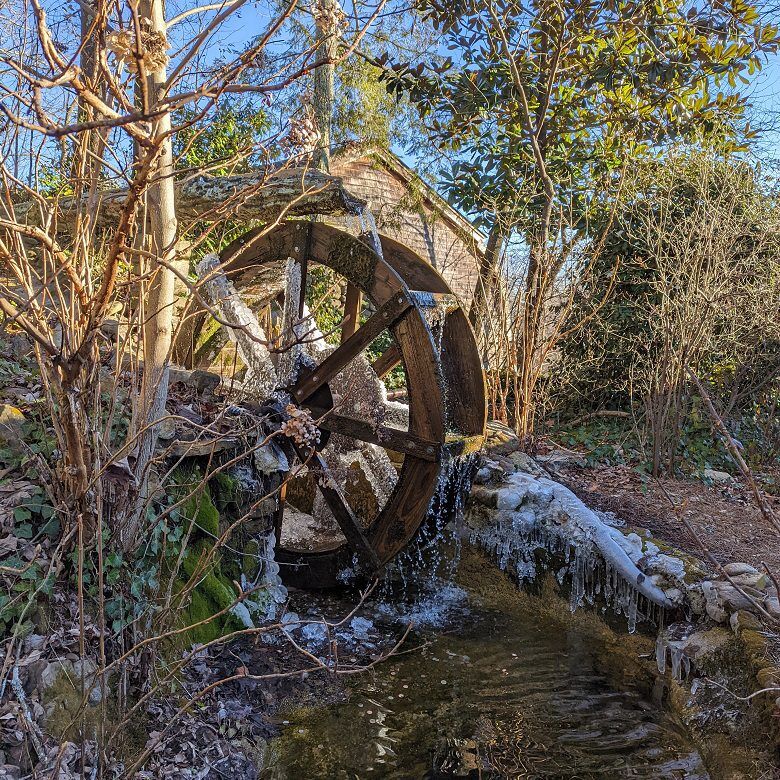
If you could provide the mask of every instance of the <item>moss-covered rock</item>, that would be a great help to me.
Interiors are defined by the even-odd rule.
[[[212,499],[207,485],[189,498],[182,507],[182,515],[201,531],[214,538],[219,537],[219,512]]]

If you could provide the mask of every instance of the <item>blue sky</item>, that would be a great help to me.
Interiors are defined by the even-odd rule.
[[[780,160],[780,55],[773,55],[768,61],[761,72],[755,79],[753,84],[745,89],[754,105],[755,125],[760,128],[766,123],[773,123],[777,125],[773,131],[767,133],[762,137],[757,151],[760,157],[768,161],[772,158]]]

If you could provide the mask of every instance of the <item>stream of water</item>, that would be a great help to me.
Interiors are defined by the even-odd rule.
[[[587,626],[539,613],[528,598],[497,603],[454,586],[446,586],[415,614],[438,617],[438,625],[420,633],[410,645],[426,641],[428,645],[378,665],[373,672],[352,679],[342,703],[289,713],[280,737],[272,745],[270,767],[263,776],[274,779],[340,778],[685,778],[689,780],[708,778],[700,758],[683,730],[661,704],[662,681],[649,673],[637,674],[635,664],[624,661],[629,656],[604,651],[603,643],[595,640]]]

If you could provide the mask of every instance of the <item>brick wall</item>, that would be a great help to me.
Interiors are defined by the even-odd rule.
[[[409,184],[401,175],[386,167],[371,155],[360,158],[336,157],[331,162],[331,174],[341,177],[347,190],[367,202],[375,218],[380,236],[386,236],[406,246],[432,265],[445,279],[454,292],[466,303],[471,299],[477,279],[479,250],[475,240],[425,198],[410,198]]]

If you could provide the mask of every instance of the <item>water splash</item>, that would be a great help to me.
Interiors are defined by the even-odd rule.
[[[465,503],[477,464],[477,455],[450,458],[443,466],[424,521],[413,540],[401,551],[386,569],[379,597],[387,612],[400,615],[432,625],[443,620],[453,609],[461,607],[464,601],[461,591],[452,581],[460,559],[462,541]]]

